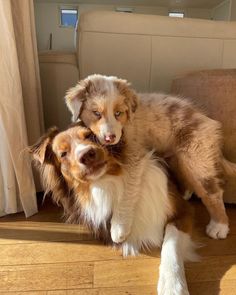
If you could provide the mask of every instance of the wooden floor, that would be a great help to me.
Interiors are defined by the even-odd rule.
[[[47,202],[40,209],[39,213],[25,221],[23,213],[9,216],[0,219],[0,294],[10,294],[69,295],[119,295],[123,294],[130,295],[147,295],[156,294],[156,284],[160,259],[159,250],[151,253],[134,258],[123,259],[120,253],[95,241],[87,230],[79,226],[63,224],[60,219],[61,210]],[[228,239],[220,241],[211,240],[205,236],[204,230],[208,219],[205,209],[199,202],[193,201],[193,205],[196,209],[196,229],[194,234],[197,241],[205,245],[199,251],[202,257],[202,261],[197,263],[190,263],[186,264],[187,279],[191,295],[236,295],[236,206],[227,207],[231,223],[231,231]]]

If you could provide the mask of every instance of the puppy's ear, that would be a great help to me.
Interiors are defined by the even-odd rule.
[[[57,128],[55,127],[51,128],[50,128],[47,133],[42,136],[38,141],[38,142],[33,145],[29,147],[29,152],[33,154],[34,159],[40,163],[42,165],[46,162],[50,162],[52,154],[51,144],[53,139],[59,132]]]
[[[129,84],[126,80],[120,79],[116,79],[114,83],[121,94],[126,97],[126,99],[125,101],[127,105],[129,110],[128,113],[130,120],[138,107],[138,98],[136,92],[131,88],[130,87],[130,82]]]
[[[65,97],[66,104],[68,108],[72,114],[72,122],[76,122],[79,118],[83,105],[83,104],[86,100],[88,95],[90,92],[92,88],[92,83],[89,79],[85,79],[78,82],[78,84],[74,87],[68,90]]]

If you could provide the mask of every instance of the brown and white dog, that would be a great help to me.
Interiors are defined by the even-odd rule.
[[[214,239],[225,238],[229,231],[228,220],[223,201],[223,191],[224,177],[228,174],[236,174],[236,166],[225,159],[222,153],[222,139],[221,124],[211,119],[198,110],[188,101],[177,97],[161,94],[136,94],[127,81],[113,77],[98,75],[92,75],[81,81],[73,88],[69,90],[66,96],[66,103],[73,116],[72,121],[82,120],[96,135],[102,144],[109,145],[117,144],[122,137],[126,144],[126,155],[123,159],[127,167],[129,180],[127,182],[126,193],[120,201],[122,210],[119,214],[120,218],[118,231],[120,232],[120,241],[129,234],[133,221],[126,216],[132,215],[129,210],[134,211],[138,198],[139,185],[142,181],[138,168],[139,162],[143,157],[143,147],[156,151],[160,156],[169,157],[168,163],[181,184],[184,183],[186,190],[195,192],[202,200],[210,215],[210,221],[206,229],[207,234]]]
[[[120,164],[123,156],[123,147],[119,147],[114,154],[96,142],[87,128],[76,125],[60,133],[55,127],[42,137],[31,149],[34,157],[39,164],[46,192],[52,192],[52,196],[55,201],[63,206],[65,213],[68,222],[89,224],[94,233],[98,235],[103,231],[103,238],[111,237],[113,241],[118,239],[117,225],[118,215],[122,210],[118,205],[123,204],[119,200],[124,197],[127,179],[127,167]],[[185,276],[184,265],[184,260],[195,260],[197,256],[194,250],[195,246],[191,239],[192,213],[188,203],[180,196],[173,183],[168,179],[161,162],[151,152],[147,153],[144,149],[144,155],[138,163],[139,175],[142,180],[137,186],[138,196],[135,211],[130,210],[130,217],[132,221],[132,226],[129,235],[121,245],[123,255],[135,255],[142,249],[162,246],[158,290],[158,295],[185,295],[189,294]]]

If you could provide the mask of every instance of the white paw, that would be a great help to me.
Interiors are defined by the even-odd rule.
[[[189,292],[185,281],[183,282],[179,277],[178,279],[178,275],[170,274],[161,274],[158,283],[158,295],[189,295]]]
[[[229,232],[229,228],[228,224],[218,223],[211,219],[209,223],[206,228],[206,232],[208,236],[214,239],[225,239],[227,236]]]
[[[190,200],[193,194],[193,192],[188,190],[186,190],[183,197],[185,201],[186,200]]]
[[[131,256],[135,256],[139,255],[139,247],[134,243],[130,241],[129,242],[129,237],[122,245],[122,253],[124,257]]]
[[[113,242],[117,243],[121,243],[126,240],[130,232],[130,231],[127,225],[116,223],[113,222],[111,225],[111,237]]]

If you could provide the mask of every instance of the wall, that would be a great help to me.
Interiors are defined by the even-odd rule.
[[[212,19],[215,20],[221,20],[226,21],[230,20],[230,16],[231,2],[230,0],[225,0],[227,1],[224,1],[220,4],[214,8],[213,7],[212,14]]]
[[[231,0],[231,9],[230,20],[232,21],[236,21],[236,0]]]
[[[212,13],[211,9],[207,9],[193,8],[186,8],[186,17],[192,18],[207,19],[211,19]]]
[[[39,2],[35,1],[35,15],[38,47],[39,51],[48,50],[49,46],[49,42],[50,32],[53,36],[52,49],[55,50],[70,51],[74,50],[74,36],[75,36],[73,28],[64,28],[59,26],[60,22],[59,17],[59,7],[63,4],[57,3],[49,3]],[[167,16],[170,9],[167,7],[155,7],[141,6],[137,6],[133,8],[135,13],[163,15]],[[194,9],[189,8],[181,10],[185,12],[185,17],[196,18],[211,19],[211,10],[207,9]],[[72,6],[78,6],[79,12],[80,14],[87,11],[92,10],[109,10],[114,11],[117,6],[111,5],[98,5],[84,4],[74,5]]]

